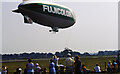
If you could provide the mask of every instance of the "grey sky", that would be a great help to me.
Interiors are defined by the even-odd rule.
[[[2,5],[2,47],[2,53],[13,53],[32,52],[51,52],[62,51],[65,47],[69,47],[70,48],[74,51],[85,52],[90,52],[90,53],[99,51],[100,50],[114,50],[118,48],[118,13],[117,2],[56,2],[58,3],[66,6],[70,8],[75,12],[77,19],[77,21],[75,25],[67,29],[60,29],[60,31],[56,34],[49,33],[48,30],[50,29],[49,27],[45,27],[35,23],[31,25],[27,25],[23,23],[23,18],[21,14],[17,14],[10,12],[14,9],[16,9],[19,2],[3,2]]]

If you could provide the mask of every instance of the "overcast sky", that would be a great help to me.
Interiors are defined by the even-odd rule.
[[[118,11],[117,2],[93,2],[95,1],[88,2],[84,2],[80,1],[82,2],[55,2],[59,4],[64,5],[70,8],[74,11],[76,15],[77,21],[72,27],[65,29],[60,29],[58,33],[56,34],[49,33],[49,27],[42,26],[38,24],[34,23],[35,24],[29,25],[25,24],[23,20],[24,20],[22,15],[13,13],[12,12],[13,9],[17,9],[17,7],[20,2],[2,2],[2,53],[11,53],[36,52],[51,52],[53,53],[57,51],[61,51],[66,47],[70,48],[74,51],[84,52],[88,52],[93,53],[99,51],[110,50],[114,50],[118,49]]]

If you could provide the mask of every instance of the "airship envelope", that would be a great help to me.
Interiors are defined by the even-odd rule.
[[[75,15],[73,11],[69,8],[65,6],[57,4],[52,2],[42,1],[28,1],[24,0],[23,2],[18,5],[18,9],[17,10],[13,10],[13,12],[20,13],[24,16],[24,23],[27,23],[32,24],[34,22],[44,26],[51,27],[52,29],[52,31],[58,32],[59,27],[60,28],[62,29],[67,28],[73,25],[74,25],[74,24],[76,21]]]

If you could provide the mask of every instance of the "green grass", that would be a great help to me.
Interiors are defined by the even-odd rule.
[[[109,63],[108,62],[108,61],[112,60],[110,61],[117,59],[114,57],[81,57],[80,59],[82,62],[82,64],[85,64],[87,68],[93,71],[93,69],[95,66],[97,62],[100,66],[103,71],[105,68],[105,62]],[[16,70],[16,68],[21,67],[22,69],[23,70],[24,70],[27,63],[27,59],[26,61],[18,62],[12,61],[14,62],[4,62],[1,64],[8,67],[10,73],[13,72],[17,71]],[[33,62],[34,64],[39,63],[40,67],[44,68],[48,68],[47,69],[48,72],[49,64],[49,59],[36,59],[38,60],[33,60]],[[59,59],[59,63],[65,64],[64,63],[65,59],[61,58],[63,59]]]

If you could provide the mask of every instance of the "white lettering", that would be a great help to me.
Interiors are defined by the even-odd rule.
[[[48,7],[47,5],[43,5],[43,11],[46,12],[44,11],[49,8]]]
[[[56,8],[54,7],[53,9],[55,10],[52,10],[52,13],[56,13]]]
[[[65,10],[61,9],[61,15],[65,15]]]
[[[72,15],[70,11],[60,8],[50,6],[46,5],[43,5],[43,9],[44,13],[46,10],[47,12],[57,14],[69,17],[72,17]]]
[[[57,8],[58,14],[60,14],[60,8]]]

